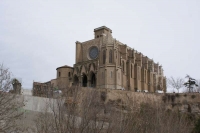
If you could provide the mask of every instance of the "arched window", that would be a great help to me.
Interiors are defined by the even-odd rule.
[[[68,77],[72,76],[71,75],[70,71],[69,73],[68,71]]]
[[[119,57],[120,67],[121,65],[122,59],[121,61],[122,57],[121,58],[119,54],[120,59]]]
[[[106,58],[106,51],[104,49],[103,54],[103,64],[105,64]]]
[[[133,68],[131,63],[131,65],[131,79],[132,77],[132,70]]]
[[[124,62],[122,60],[122,71],[124,71]]]
[[[61,72],[59,72],[59,78],[61,76]]]
[[[109,53],[109,63],[112,63],[112,50],[110,50]]]
[[[140,71],[140,67],[138,67],[138,80],[140,80],[140,76],[141,72]]]

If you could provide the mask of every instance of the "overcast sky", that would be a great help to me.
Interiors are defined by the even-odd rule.
[[[14,76],[22,79],[22,87],[31,89],[33,81],[44,82],[56,78],[56,68],[63,65],[68,65],[72,66],[75,62],[75,41],[83,42],[94,38],[93,29],[104,25],[112,29],[114,38],[144,54],[150,58],[153,58],[155,62],[159,62],[164,67],[164,74],[168,77],[172,76],[177,77],[183,77],[187,74],[191,75],[193,78],[200,79],[200,11],[200,0],[125,0],[121,1],[115,0],[66,0],[0,0],[0,62],[10,69]]]

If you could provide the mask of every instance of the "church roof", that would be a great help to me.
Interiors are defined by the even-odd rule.
[[[73,68],[73,67],[66,65],[56,68],[56,70],[62,68]]]

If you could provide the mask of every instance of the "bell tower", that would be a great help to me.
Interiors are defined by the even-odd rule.
[[[112,34],[112,30],[105,26],[101,26],[101,27],[94,29],[94,38],[98,38],[102,36],[112,35],[110,34]]]

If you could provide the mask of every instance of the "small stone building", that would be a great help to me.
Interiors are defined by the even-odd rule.
[[[54,87],[63,88],[74,85],[84,87],[99,88],[116,89],[120,89],[132,91],[136,91],[155,92],[159,90],[166,92],[166,78],[164,75],[162,66],[155,62],[151,59],[141,53],[121,42],[112,37],[112,30],[105,26],[103,26],[98,28],[94,29],[94,38],[90,40],[83,42],[76,41],[76,57],[74,66],[72,67],[66,65],[61,67],[57,67],[57,78],[50,81]]]
[[[33,88],[32,95],[35,96],[44,97],[48,98],[52,98],[53,96],[53,88],[51,84],[51,81],[49,81],[44,83],[34,82],[33,84]]]
[[[13,90],[8,91],[11,93],[17,94],[21,94],[21,86],[22,86],[20,81],[18,79],[14,78],[12,81]]]

